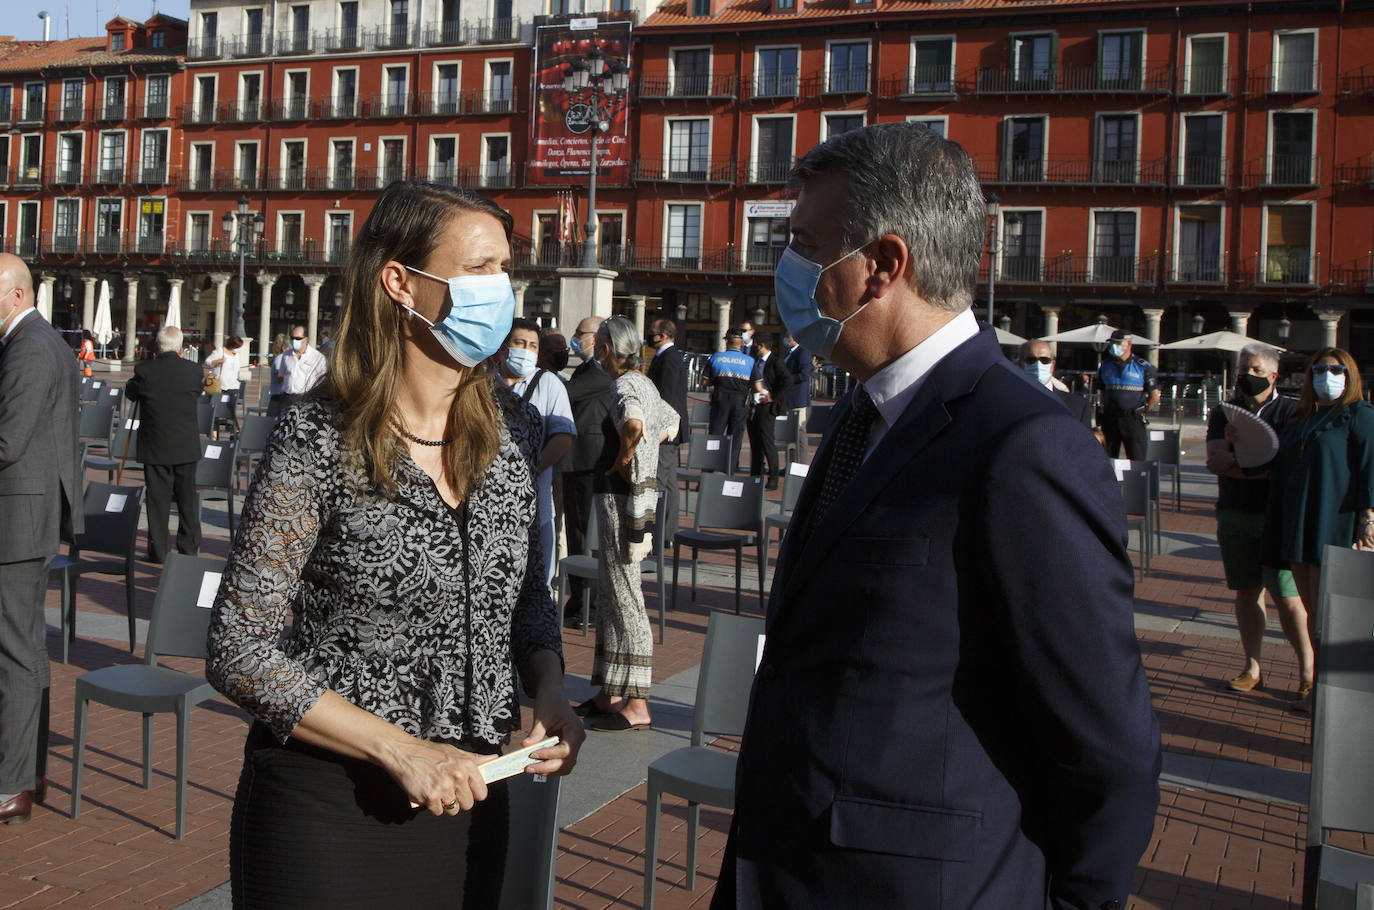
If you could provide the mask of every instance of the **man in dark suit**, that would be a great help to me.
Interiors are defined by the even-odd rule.
[[[678,489],[677,474],[680,446],[688,440],[689,420],[687,409],[687,368],[686,355],[675,345],[676,323],[669,318],[659,318],[651,324],[648,340],[655,349],[655,354],[647,370],[647,376],[654,384],[660,395],[679,415],[679,427],[677,435],[659,445],[658,476],[659,486],[665,496],[664,513],[668,521],[667,528],[675,530],[678,512]]]
[[[578,324],[571,341],[571,352],[582,361],[567,382],[566,390],[577,435],[561,461],[563,514],[569,554],[581,554],[587,551],[587,534],[593,501],[594,468],[606,442],[604,427],[609,418],[611,379],[592,355],[597,330],[604,317],[588,316]],[[586,581],[573,577],[571,587],[571,597],[565,608],[565,621],[581,624],[581,592]]]
[[[741,352],[754,359],[758,359],[760,355],[755,343],[755,330],[752,322],[747,319],[739,323],[738,328],[741,339]]]
[[[44,607],[49,565],[62,540],[71,542],[82,529],[82,489],[77,420],[80,383],[78,363],[58,332],[35,311],[32,277],[25,263],[14,255],[0,254],[0,471],[0,643],[0,824],[22,824],[30,819],[33,804],[45,799],[49,674]]]
[[[809,411],[811,382],[813,371],[813,359],[811,353],[796,343],[790,335],[786,335],[784,342],[784,363],[793,378],[792,384],[788,387],[786,395],[786,409],[797,416],[798,431],[797,446],[797,461],[804,463],[810,463],[810,451],[807,426],[807,416]]]
[[[157,356],[136,364],[134,377],[126,384],[126,396],[138,405],[140,417],[139,458],[145,466],[148,550],[148,562],[162,564],[167,554],[171,499],[175,497],[179,518],[176,549],[182,554],[198,555],[202,537],[196,472],[201,452],[196,406],[201,392],[202,372],[197,365],[180,357],[182,331],[175,327],[163,327],[156,335]]]
[[[1056,363],[1054,355],[1048,343],[1038,340],[1025,341],[1021,346],[1018,363],[1031,379],[1048,390],[1086,427],[1092,429],[1092,408],[1087,398],[1069,391],[1068,387],[1054,377]]]
[[[962,148],[913,123],[883,123],[833,137],[807,154],[793,171],[792,241],[775,274],[779,312],[797,341],[852,374],[862,385],[840,403],[813,462],[782,548],[767,613],[767,632],[739,758],[734,819],[713,907],[814,908],[890,907],[1031,910],[1124,907],[1140,855],[1151,837],[1158,797],[1159,737],[1132,623],[1133,574],[1127,555],[1121,497],[1102,449],[1060,405],[1025,381],[970,310],[985,231],[985,205],[976,175]]]
[[[782,358],[773,354],[771,343],[763,335],[756,335],[754,342],[758,358],[762,364],[762,393],[752,408],[747,429],[751,448],[751,475],[763,475],[766,467],[766,489],[771,490],[778,488],[780,475],[775,438],[775,419],[786,412],[785,401],[793,379]]]

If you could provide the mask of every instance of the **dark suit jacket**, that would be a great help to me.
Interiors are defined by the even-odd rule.
[[[658,390],[660,395],[679,415],[679,428],[677,437],[673,441],[675,445],[686,441],[689,427],[689,416],[687,410],[687,366],[685,353],[677,346],[673,345],[660,354],[656,354],[650,363],[647,372],[648,377]]]
[[[763,386],[771,392],[773,400],[764,409],[766,413],[775,417],[786,412],[788,408],[787,401],[788,391],[795,381],[784,362],[784,357],[773,351],[763,365]]]
[[[794,384],[788,389],[786,405],[789,409],[806,408],[810,402],[810,388],[813,369],[812,354],[799,345],[785,355],[784,362],[794,379]]]
[[[139,460],[145,464],[172,465],[196,462],[201,456],[197,414],[197,403],[202,390],[202,370],[197,364],[182,358],[175,352],[166,352],[136,364],[134,377],[126,384],[126,397],[139,403]]]
[[[611,379],[595,361],[589,360],[578,366],[565,385],[577,433],[571,447],[560,462],[560,469],[564,471],[591,471],[604,447],[604,425],[609,413],[612,400],[610,395]]]
[[[807,539],[805,529],[834,448],[833,432],[821,444],[782,548],[768,608],[767,637],[739,759],[734,823],[713,907],[733,907],[736,855],[756,863],[763,905],[770,908],[1096,908],[1126,898],[1140,856],[1151,835],[1158,796],[1159,734],[1133,628],[1133,575],[1126,551],[1122,499],[1102,449],[1081,425],[1005,360],[990,329],[983,330],[936,365],[904,412]],[[837,407],[837,428],[850,411],[849,399]]]
[[[70,348],[55,329],[36,312],[29,312],[17,326],[0,353],[0,530],[0,563],[55,556],[62,540],[70,541],[83,530],[83,490],[78,429],[80,386],[79,365]]]

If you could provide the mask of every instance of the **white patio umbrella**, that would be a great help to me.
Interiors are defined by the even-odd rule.
[[[1018,346],[1025,342],[1027,339],[997,327],[995,330],[999,345],[1004,346]]]
[[[1115,326],[1102,322],[1045,336],[1038,340],[1060,344],[1108,344],[1113,333],[1119,330]],[[1154,342],[1145,337],[1132,335],[1133,347],[1144,347],[1153,346]]]
[[[174,283],[169,294],[166,317],[163,326],[181,328],[181,287],[179,283]]]
[[[51,322],[51,304],[49,284],[46,282],[41,282],[38,287],[35,306],[38,312],[46,321]]]
[[[100,345],[102,349],[109,343],[113,336],[113,328],[110,307],[110,292],[107,280],[102,280],[99,291],[93,325],[91,329],[92,335],[96,343]]]
[[[1278,352],[1285,352],[1284,348],[1227,330],[1222,330],[1169,343],[1160,346],[1160,351],[1219,351],[1235,353],[1239,352],[1248,344],[1256,343],[1264,345]]]

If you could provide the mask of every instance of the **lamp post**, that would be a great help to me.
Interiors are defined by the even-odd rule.
[[[989,325],[994,325],[995,280],[999,247],[998,217],[1000,209],[999,199],[996,193],[992,193],[987,197],[986,206],[986,211],[989,222],[988,240],[989,260],[989,265],[986,320]]]
[[[596,192],[598,133],[610,130],[611,102],[618,100],[628,89],[630,69],[624,62],[607,63],[606,53],[594,44],[585,55],[564,67],[563,84],[565,92],[571,96],[566,121],[573,133],[590,131],[589,184],[587,219],[584,225],[585,240],[579,264],[581,269],[598,269],[597,248]],[[590,87],[589,101],[580,100]]]
[[[238,290],[231,334],[245,338],[244,311],[246,297],[245,276],[245,261],[248,251],[255,247],[264,230],[264,220],[261,214],[250,213],[250,200],[244,194],[238,201],[237,211],[227,211],[220,222],[226,241],[239,258]]]

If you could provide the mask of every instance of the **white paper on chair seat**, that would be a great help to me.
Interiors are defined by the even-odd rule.
[[[1165,434],[1163,430],[1151,430],[1149,437],[1150,441],[1163,441],[1165,437]]]
[[[119,393],[118,389],[111,387],[108,391],[110,396],[117,397]]]
[[[721,440],[717,439],[706,440],[706,447],[708,451],[718,451],[720,448]]]
[[[1125,471],[1130,468],[1130,459],[1111,459],[1112,464],[1116,479],[1119,483],[1123,480]]]
[[[218,445],[208,445],[205,451],[204,457],[207,459],[216,460],[221,456],[222,447]]]
[[[226,403],[229,401],[229,397],[227,394],[223,394],[220,399],[221,403]]]
[[[92,383],[92,389],[98,389],[101,387],[102,383],[98,381]]]
[[[211,608],[217,593],[222,573],[216,572],[206,572],[203,576],[197,599],[196,606],[204,608]]]
[[[124,428],[127,430],[137,430],[141,422],[139,419],[126,419]]]
[[[722,495],[731,498],[741,498],[743,494],[744,485],[742,481],[727,481],[722,484]]]
[[[795,461],[788,464],[788,473],[797,476],[807,476],[809,469],[809,464]]]
[[[755,669],[756,673],[761,662],[764,650],[766,636],[763,634],[759,634],[757,644]]]
[[[110,494],[104,511],[115,513],[122,512],[128,497],[127,494]]]

